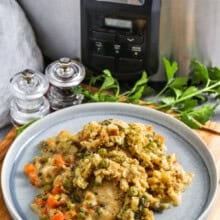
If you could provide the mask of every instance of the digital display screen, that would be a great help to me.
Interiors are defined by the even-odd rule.
[[[128,20],[121,19],[109,18],[105,18],[104,20],[105,26],[110,27],[116,28],[127,29],[131,30],[132,28],[132,21]]]
[[[146,0],[95,0],[98,1],[103,2],[118,3],[123,4],[134,5],[138,5],[136,6],[140,5],[138,6],[143,5],[144,5],[145,1]]]

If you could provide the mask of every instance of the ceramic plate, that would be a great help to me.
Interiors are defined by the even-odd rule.
[[[178,220],[200,220],[205,219],[215,197],[217,185],[217,174],[213,158],[205,145],[198,136],[182,123],[171,117],[158,111],[135,105],[130,104],[110,103],[98,103],[96,104],[84,104],[64,109],[51,114],[35,123],[23,132],[15,141],[8,152],[4,161],[2,173],[2,183],[3,195],[7,206],[11,214],[14,219],[31,220],[38,219],[29,206],[35,195],[39,193],[35,188],[31,186],[23,172],[23,168],[25,164],[33,160],[34,156],[39,154],[38,145],[39,142],[49,137],[57,135],[60,130],[67,129],[73,132],[79,131],[87,123],[93,121],[99,121],[105,119],[116,118],[121,119],[127,122],[139,122],[153,125],[156,132],[164,136],[166,141],[165,143],[168,149],[168,153],[175,153],[179,161],[185,170],[194,173],[194,178],[192,183],[183,194],[181,206],[171,208],[160,214],[156,213],[155,216],[156,220],[169,220],[173,219]]]

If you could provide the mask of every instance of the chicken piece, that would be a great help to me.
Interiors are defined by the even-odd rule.
[[[96,185],[92,187],[92,190],[96,196],[97,202],[97,203],[103,207],[103,210],[98,217],[98,219],[96,215],[93,219],[96,220],[104,220],[102,219],[109,220],[115,220],[119,212],[122,207],[122,203],[123,199],[122,199],[124,195],[119,188],[120,187],[111,182],[105,182],[101,185]]]

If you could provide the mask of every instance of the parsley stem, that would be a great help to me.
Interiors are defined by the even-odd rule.
[[[175,100],[175,101],[172,102],[167,104],[161,105],[155,108],[158,110],[165,108],[166,108],[173,105],[181,102],[191,98],[198,95],[211,90],[218,86],[220,86],[220,81],[217,82],[209,86],[197,91],[193,93],[183,97]]]
[[[209,86],[211,82],[210,78],[209,80],[208,78],[207,83],[205,87],[209,87]]]
[[[161,91],[157,94],[155,98],[157,98],[161,96],[169,87],[169,82],[168,82]]]

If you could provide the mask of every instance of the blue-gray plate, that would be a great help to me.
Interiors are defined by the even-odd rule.
[[[91,104],[84,104],[57,111],[36,122],[27,129],[14,141],[5,158],[2,170],[2,187],[4,199],[13,219],[22,220],[34,220],[39,218],[31,211],[30,204],[34,197],[38,192],[28,181],[23,171],[24,165],[33,160],[34,156],[39,155],[38,143],[43,140],[49,137],[57,135],[60,130],[66,129],[72,132],[76,132],[82,129],[83,125],[89,122],[113,118],[121,119],[127,122],[140,122],[146,124],[151,124],[157,132],[165,137],[165,143],[168,149],[168,153],[175,153],[178,160],[186,171],[194,173],[194,177],[192,183],[183,194],[181,204],[177,207],[170,208],[161,213],[155,213],[155,220],[205,220],[215,198],[217,186],[217,172],[213,158],[204,142],[189,128],[182,123],[170,116],[161,112],[144,107],[130,104],[114,103],[93,103]]]

